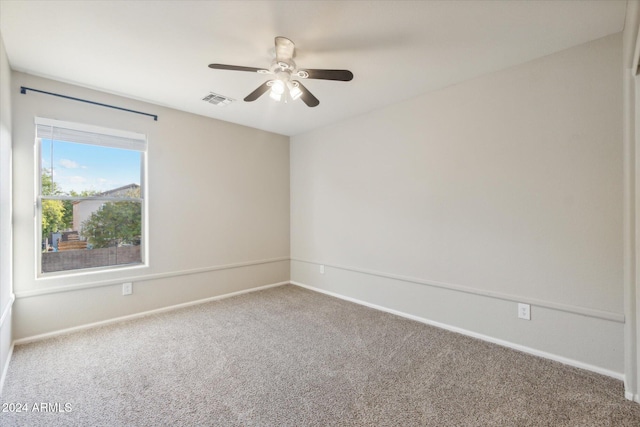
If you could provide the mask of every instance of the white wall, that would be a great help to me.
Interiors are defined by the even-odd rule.
[[[18,339],[259,286],[282,282],[289,280],[289,141],[286,137],[21,73],[14,72],[12,77],[14,164],[14,277],[16,300],[14,307],[14,338]],[[144,133],[148,135],[149,267],[69,276],[58,276],[36,279],[36,251],[33,214],[34,190],[34,116],[44,117]],[[31,92],[19,94],[20,85],[159,115],[158,122],[148,117]],[[120,294],[123,281],[134,281],[134,295],[124,297]]]
[[[291,280],[314,287],[527,348],[619,377],[623,374],[622,129],[621,35],[615,35],[356,117],[335,125],[291,138]],[[516,300],[533,303],[531,322],[516,318]],[[318,264],[329,265],[324,275],[319,273]]]
[[[0,391],[4,380],[4,374],[8,362],[12,340],[12,318],[11,313],[13,301],[12,282],[12,239],[11,220],[12,216],[11,201],[11,146],[12,142],[11,111],[11,73],[2,38],[0,35]]]

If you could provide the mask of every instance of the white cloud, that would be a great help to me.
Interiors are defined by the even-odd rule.
[[[80,167],[80,166],[77,162],[67,159],[59,159],[58,164],[62,167],[66,169],[75,169]]]

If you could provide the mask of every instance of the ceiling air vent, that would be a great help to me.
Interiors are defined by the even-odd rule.
[[[206,96],[202,99],[202,100],[214,105],[216,105],[222,107],[226,106],[235,101],[235,100],[216,93],[211,92]]]

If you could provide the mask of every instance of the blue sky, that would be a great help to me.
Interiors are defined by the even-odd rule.
[[[133,183],[140,184],[141,176],[141,153],[136,151],[124,150],[85,144],[80,144],[57,141],[43,140],[41,145],[42,161],[42,168],[49,170],[52,165],[52,158],[51,153],[53,147],[53,161],[54,181],[62,191],[67,192],[74,190],[79,193],[84,190],[105,191]]]

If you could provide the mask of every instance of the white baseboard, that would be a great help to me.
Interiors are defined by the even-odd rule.
[[[0,396],[2,396],[2,393],[5,381],[13,352],[14,348],[14,343],[12,343],[9,350],[5,364],[3,367],[2,371],[2,375],[0,377]]]
[[[574,367],[580,368],[617,379],[622,381],[626,380],[624,374],[613,371],[554,354],[489,336],[417,316],[343,295],[333,292],[324,290],[295,281],[290,281],[291,284],[307,289],[342,299],[351,302],[396,315],[443,329],[458,333],[488,342],[536,356],[548,359]]]
[[[151,315],[179,309],[218,300],[275,287],[286,285],[291,283],[288,281],[276,283],[257,287],[216,296],[160,308],[137,313],[82,325],[19,339],[14,341],[12,345],[20,345],[42,340],[79,331],[135,319]]]
[[[11,335],[9,335],[10,346],[4,366],[1,366],[2,372],[0,376],[0,396],[1,396],[9,365],[13,351],[14,345],[11,341]],[[0,330],[5,327],[5,321],[10,318],[13,306],[15,299],[15,295],[12,293],[8,302],[5,309],[0,317]],[[11,327],[11,325],[8,326]]]

